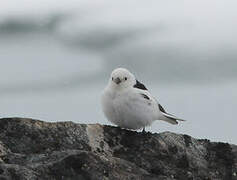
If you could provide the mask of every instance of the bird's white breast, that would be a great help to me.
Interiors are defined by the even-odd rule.
[[[144,98],[140,93],[132,89],[126,89],[122,91],[112,91],[108,89],[105,89],[102,96],[102,104],[103,110],[108,120],[117,125],[124,128],[135,129],[139,129],[151,124],[155,119],[155,117],[157,113],[156,108],[157,108],[155,103],[153,99],[147,100],[149,99]]]

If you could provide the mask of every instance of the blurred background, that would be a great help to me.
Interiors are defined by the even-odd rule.
[[[176,126],[171,125],[161,121],[156,121],[148,130],[154,132],[169,131],[188,134],[197,138],[206,138],[215,141],[223,141],[237,144],[236,126],[237,92],[237,1],[188,0],[170,1],[152,0],[148,1],[126,0],[33,0],[0,0],[0,117],[28,117],[52,122],[59,121],[73,121],[79,123],[91,123],[110,124],[105,118],[101,110],[100,101],[100,95],[107,83],[111,72],[114,68],[121,67],[127,68],[136,75],[137,79],[141,80],[167,111],[188,120]]]

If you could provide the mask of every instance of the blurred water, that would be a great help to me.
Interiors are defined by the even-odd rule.
[[[111,71],[115,68],[121,66],[130,69],[139,79],[145,83],[152,93],[169,112],[188,120],[188,121],[177,126],[173,126],[159,121],[155,122],[149,130],[155,132],[170,131],[189,134],[198,138],[206,138],[218,141],[226,141],[237,144],[235,111],[237,106],[237,60],[237,24],[235,20],[237,16],[235,9],[237,3],[233,1],[224,2],[200,1],[199,2],[182,0],[178,2],[166,1],[152,1],[140,3],[136,1],[79,1],[65,1],[67,0],[28,3],[28,0],[24,0],[23,5],[19,9],[11,0],[0,7],[0,97],[1,117],[17,116],[28,117],[50,121],[72,121],[82,123],[95,123],[108,124],[101,111],[100,104],[100,94],[107,82]]]

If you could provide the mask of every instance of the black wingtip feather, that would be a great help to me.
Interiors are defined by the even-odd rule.
[[[158,105],[159,109],[161,112],[166,113],[165,109],[159,104]]]

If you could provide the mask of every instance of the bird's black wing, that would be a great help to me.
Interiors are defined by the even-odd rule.
[[[166,113],[165,109],[159,104],[158,105],[159,109],[161,112]]]
[[[175,119],[175,116],[171,114],[166,112],[164,108],[159,104],[158,103],[159,110],[164,113],[168,115],[173,116]]]
[[[146,95],[141,93],[141,94],[143,97],[144,98],[148,100],[150,100],[150,98]]]
[[[136,79],[136,84],[132,87],[144,90],[148,90],[147,89],[144,84],[143,84],[137,80]]]

